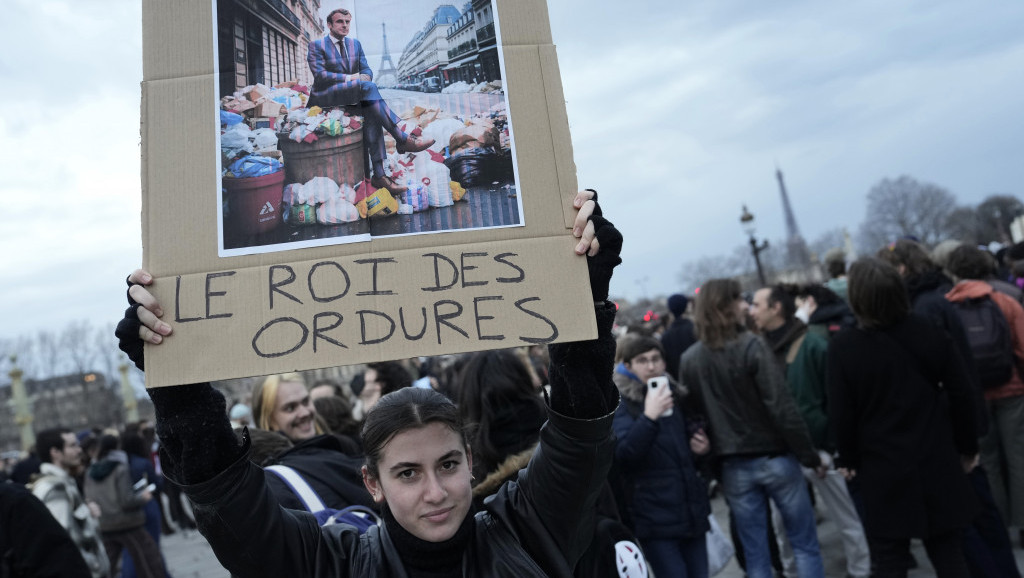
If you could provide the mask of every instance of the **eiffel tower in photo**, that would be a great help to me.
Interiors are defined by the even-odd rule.
[[[382,58],[381,64],[375,77],[378,86],[383,87],[391,87],[397,84],[397,70],[390,56],[387,40],[386,31],[386,24],[382,22],[383,39]]]
[[[786,232],[787,236],[786,243],[787,248],[786,263],[788,269],[808,269],[811,265],[810,253],[807,245],[798,228],[795,216],[792,209],[781,170],[776,166],[776,175],[779,185],[786,223]]]

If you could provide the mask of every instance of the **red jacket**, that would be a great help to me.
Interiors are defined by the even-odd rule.
[[[974,280],[964,280],[956,284],[951,291],[945,295],[946,299],[954,303],[968,299],[972,299],[987,295],[996,303],[1006,318],[1010,328],[1013,351],[1015,356],[1019,359],[1024,359],[1024,308],[1010,297],[995,290],[987,282]],[[1010,381],[1001,386],[985,390],[984,395],[986,400],[1002,399],[1024,395],[1024,384],[1018,371],[1015,367]]]

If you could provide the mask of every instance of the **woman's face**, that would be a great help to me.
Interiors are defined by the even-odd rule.
[[[300,441],[316,436],[315,421],[315,411],[308,392],[303,384],[295,381],[284,381],[279,384],[274,409],[269,418],[270,427],[272,431],[278,431],[293,441]]]
[[[461,436],[446,425],[434,422],[422,427],[406,430],[396,435],[383,449],[378,465],[379,479],[371,477],[365,465],[363,469],[364,483],[378,504],[386,502],[397,522],[414,536],[429,542],[442,542],[454,536],[468,512],[472,503],[471,482],[472,460]]]

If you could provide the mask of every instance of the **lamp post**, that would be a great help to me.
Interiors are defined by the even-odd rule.
[[[755,237],[755,232],[754,215],[750,213],[745,205],[743,205],[743,212],[740,218],[741,225],[749,237],[749,241],[757,269],[759,281],[762,286],[768,285],[767,283],[759,256],[760,253],[770,246],[767,239],[759,243]]]
[[[34,418],[32,410],[32,400],[28,396],[22,378],[24,373],[17,366],[17,356],[13,355],[10,358],[12,368],[8,374],[11,379],[11,386],[12,390],[10,403],[13,407],[15,412],[15,423],[19,429],[22,450],[27,450],[35,444],[35,437],[32,423]]]

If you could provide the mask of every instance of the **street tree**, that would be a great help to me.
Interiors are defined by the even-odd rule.
[[[865,219],[860,227],[859,234],[862,248],[872,252],[902,237],[913,237],[925,244],[930,246],[946,238],[948,234],[947,226],[949,217],[955,206],[955,197],[947,190],[937,185],[918,181],[905,175],[894,180],[887,178],[874,185],[867,195],[867,206]]]

